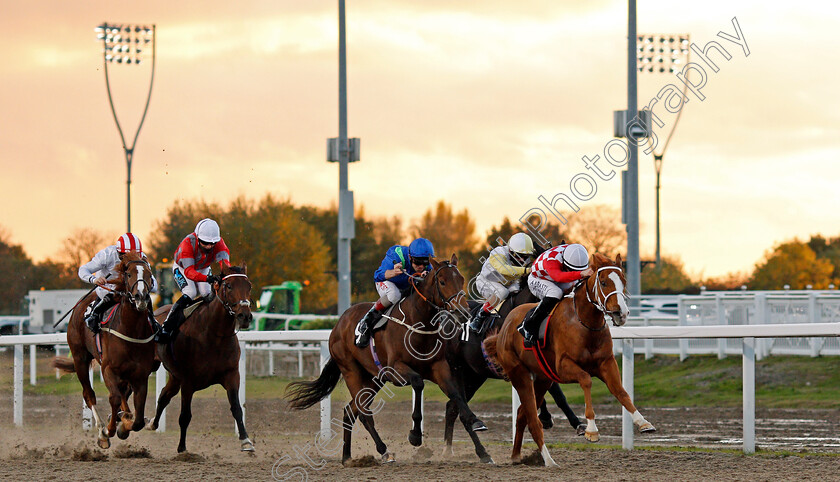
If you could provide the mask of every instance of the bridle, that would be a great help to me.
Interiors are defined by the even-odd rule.
[[[441,272],[443,268],[450,268],[458,270],[456,266],[445,261],[442,266],[434,270],[432,281],[436,289],[437,299],[443,300],[442,305],[438,305],[431,300],[424,296],[417,286],[417,283],[425,279],[424,278],[416,275],[406,275],[412,280],[411,284],[414,288],[416,292],[425,302],[434,307],[437,312],[444,311],[452,311],[456,309],[452,307],[452,301],[457,298],[462,294],[462,290],[460,290],[449,297],[444,299],[437,277]]]
[[[151,287],[146,279],[139,277],[133,284],[129,284],[127,279],[128,275],[128,270],[123,272],[123,281],[126,287],[126,293],[119,293],[125,295],[132,305],[136,306],[136,299],[133,293],[136,287],[142,282],[146,288],[147,297],[151,291]],[[147,260],[142,259],[140,260],[136,260],[126,261],[127,266],[138,264],[143,266],[147,269],[150,277],[152,273],[151,267]]]
[[[240,306],[250,308],[250,300],[247,299],[232,303],[228,303],[224,298],[226,298],[226,293],[229,285],[223,282],[230,278],[237,277],[243,277],[250,282],[246,274],[236,273],[226,275],[222,278],[221,289],[216,292],[216,296],[219,300],[230,316],[235,316],[235,308],[240,307]],[[225,297],[219,296],[219,291],[225,291]]]
[[[576,314],[575,298],[574,294],[580,286],[584,286],[587,299],[594,307],[604,314],[612,314],[616,312],[607,311],[606,304],[610,296],[615,295],[624,299],[626,304],[629,297],[625,292],[620,292],[616,289],[605,295],[598,278],[600,273],[605,270],[617,270],[621,273],[621,268],[614,266],[606,266],[598,269],[594,276],[594,295],[590,297],[590,291],[586,284],[586,280],[580,280],[575,286],[570,295],[573,301],[573,308]],[[578,321],[585,327],[591,331],[601,331],[605,329],[607,325],[605,316],[602,325],[597,328],[593,328],[587,325],[581,320],[579,315],[577,315]],[[594,296],[595,301],[591,300]]]

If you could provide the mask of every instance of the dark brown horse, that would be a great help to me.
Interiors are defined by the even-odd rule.
[[[191,404],[193,393],[219,383],[226,391],[231,411],[237,426],[242,451],[254,451],[254,447],[248,436],[244,425],[238,391],[240,383],[239,367],[240,347],[236,332],[249,326],[252,320],[250,305],[251,283],[247,276],[245,266],[222,269],[221,275],[222,281],[215,286],[213,300],[198,307],[185,321],[171,343],[157,345],[157,354],[171,376],[161,392],[157,403],[156,416],[149,428],[156,430],[163,410],[177,393],[181,391],[180,440],[177,450],[180,454],[186,450],[186,434],[191,418]],[[167,305],[156,310],[155,315],[159,323],[163,322],[172,305]]]
[[[127,438],[130,431],[139,431],[145,426],[144,414],[149,374],[157,369],[159,365],[154,356],[153,331],[150,318],[151,267],[141,253],[130,252],[125,254],[116,270],[121,278],[113,282],[120,301],[118,305],[107,313],[104,318],[108,322],[103,326],[100,338],[101,354],[94,334],[87,328],[84,318],[84,309],[74,309],[68,324],[67,339],[72,355],[72,360],[65,357],[56,357],[53,363],[55,367],[70,373],[75,372],[83,389],[83,397],[86,404],[92,411],[98,435],[98,443],[101,448],[110,448],[110,439],[115,433],[122,439]],[[111,411],[106,430],[96,409],[96,397],[90,382],[89,373],[90,364],[95,358],[100,365],[104,381],[108,389]],[[87,306],[96,299],[96,294],[92,292],[79,304],[79,308]],[[134,414],[129,410],[127,399],[134,392]]]
[[[578,382],[583,389],[586,407],[585,415],[587,419],[586,438],[593,442],[599,439],[591,397],[592,376],[600,378],[628,412],[632,414],[634,422],[643,433],[655,431],[654,427],[642,417],[621,384],[619,369],[614,357],[612,340],[606,320],[608,315],[616,327],[625,324],[628,311],[625,289],[626,282],[621,266],[620,255],[613,263],[608,257],[595,253],[590,263],[596,274],[577,284],[571,296],[564,298],[550,316],[547,338],[542,354],[547,363],[546,368],[541,367],[536,350],[524,349],[523,338],[516,329],[532,305],[520,305],[510,313],[497,336],[488,338],[485,342],[486,351],[497,360],[509,377],[521,400],[516,422],[516,433],[512,455],[514,462],[520,459],[525,423],[539,448],[546,466],[556,466],[545,445],[542,427],[537,416],[537,407],[543,400],[545,392],[553,382],[568,383]]]
[[[435,382],[446,395],[458,405],[462,423],[476,443],[476,452],[483,462],[491,462],[490,457],[478,441],[475,432],[487,429],[468,407],[446,357],[443,345],[446,338],[454,335],[456,327],[454,317],[460,317],[467,312],[467,303],[463,291],[464,279],[457,267],[457,258],[454,254],[448,262],[431,261],[433,270],[423,278],[412,281],[412,292],[395,307],[384,328],[373,334],[370,348],[358,349],[354,343],[354,330],[358,322],[371,307],[371,303],[360,303],[352,306],[342,314],[329,339],[330,360],[316,381],[291,383],[287,395],[291,408],[299,410],[312,406],[330,394],[343,376],[352,398],[344,410],[342,464],[351,459],[351,436],[355,421],[358,417],[373,439],[384,464],[395,460],[374,428],[373,414],[378,409],[370,407],[375,395],[387,381],[399,386],[411,385],[417,396],[412,414],[413,426],[409,433],[409,442],[416,447],[422,444],[420,396],[426,379]]]
[[[458,335],[446,341],[446,350],[450,363],[464,391],[465,398],[468,403],[488,378],[499,379],[504,378],[504,373],[487,355],[482,345],[484,339],[497,333],[511,310],[517,306],[538,301],[537,297],[529,289],[527,283],[527,274],[519,280],[522,290],[508,297],[500,306],[491,320],[492,324],[485,332],[479,334],[471,331],[466,324],[459,328]],[[548,389],[560,409],[564,412],[570,425],[579,435],[583,435],[585,427],[569,405],[559,385],[554,384]],[[444,440],[444,455],[454,455],[452,447],[454,423],[459,414],[458,405],[451,399],[446,405]],[[545,399],[539,407],[539,417],[544,429],[550,428],[553,424],[551,417],[546,405]],[[482,303],[470,301],[471,318],[481,309]]]

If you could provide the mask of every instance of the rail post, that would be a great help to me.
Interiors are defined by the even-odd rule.
[[[320,433],[324,440],[328,440],[332,436],[332,431],[330,427],[331,413],[331,396],[328,396],[320,402]],[[329,347],[329,341],[320,341],[320,371],[322,372],[330,360]]]
[[[622,340],[622,384],[630,399],[634,400],[634,356],[633,339],[626,338]],[[634,446],[634,438],[633,423],[631,414],[622,406],[622,448],[625,450],[632,450]]]
[[[755,338],[751,337],[744,337],[743,343],[743,436],[744,453],[749,454],[755,453]]]
[[[24,361],[23,348],[23,344],[15,344],[14,349],[14,397],[13,418],[15,426],[19,427],[23,427],[23,367]]]

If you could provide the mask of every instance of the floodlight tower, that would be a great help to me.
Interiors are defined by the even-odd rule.
[[[103,47],[103,63],[109,103],[120,137],[125,154],[127,170],[127,231],[131,232],[131,169],[135,145],[147,113],[151,95],[155,69],[155,25],[148,26],[132,24],[110,24],[106,22],[95,28],[98,39],[102,41]],[[151,75],[145,107],[133,140],[130,147],[127,143],[113,104],[108,69],[109,64],[132,65],[138,66],[147,60],[151,62]]]
[[[690,36],[686,34],[640,34],[637,38],[637,53],[638,69],[640,73],[662,74],[667,73],[674,74],[690,61]],[[653,147],[651,137],[646,138],[651,147],[654,158],[654,164],[656,175],[656,269],[661,269],[660,236],[660,184],[662,164],[665,153],[674,133],[684,107],[684,103],[679,110],[661,151],[657,153]],[[682,95],[685,100],[688,86],[684,83]],[[653,129],[653,122],[649,127]]]

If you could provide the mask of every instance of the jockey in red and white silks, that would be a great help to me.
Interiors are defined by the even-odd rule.
[[[230,252],[220,234],[220,229],[217,223],[210,219],[202,219],[196,226],[195,231],[184,238],[179,245],[174,256],[173,273],[176,284],[183,294],[172,307],[156,339],[160,343],[168,342],[172,333],[180,324],[183,320],[183,310],[188,304],[199,296],[206,297],[212,294],[212,284],[221,280],[211,272],[212,264],[218,262],[222,268],[230,266]]]
[[[98,332],[102,314],[116,301],[112,292],[116,285],[108,282],[117,279],[119,275],[116,269],[120,263],[124,254],[128,252],[142,252],[142,245],[140,239],[132,233],[126,233],[119,237],[116,244],[105,248],[98,252],[90,261],[79,268],[78,275],[85,282],[97,285],[95,291],[99,299],[92,311],[85,320],[93,332]],[[152,272],[150,293],[157,291],[157,282]]]
[[[533,263],[528,280],[528,285],[533,294],[541,300],[539,304],[530,316],[526,317],[518,328],[528,343],[533,344],[537,341],[539,325],[561,299],[574,285],[579,279],[593,275],[593,271],[589,266],[589,256],[587,250],[580,244],[564,244],[550,249],[542,253]]]

